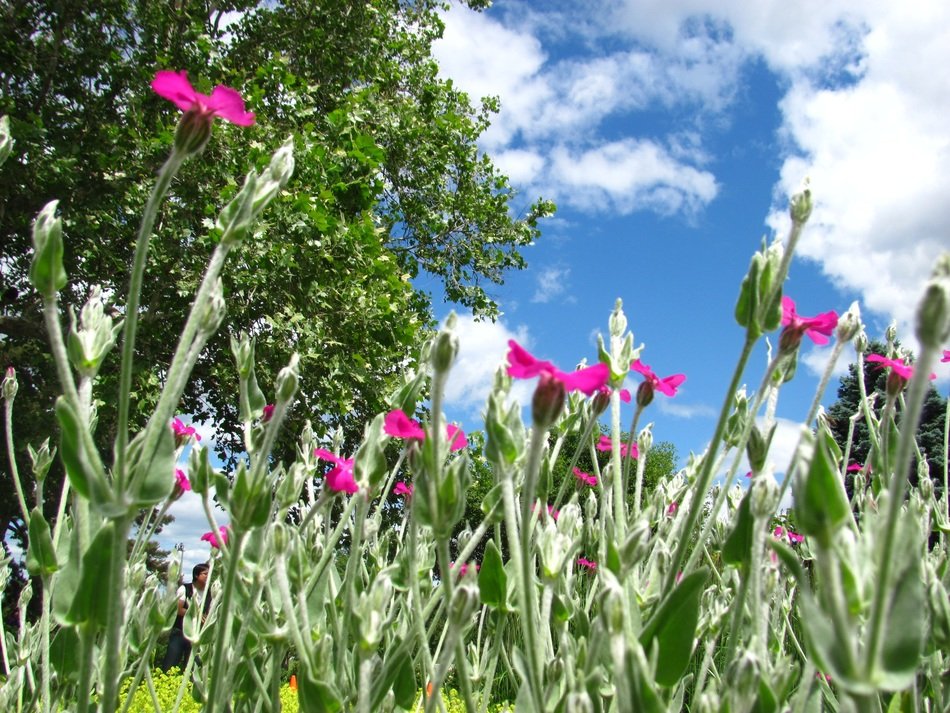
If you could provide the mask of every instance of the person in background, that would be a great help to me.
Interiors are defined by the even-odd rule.
[[[178,605],[177,616],[170,633],[167,649],[161,666],[162,670],[166,671],[173,667],[183,668],[187,663],[192,648],[191,643],[183,634],[183,623],[185,614],[197,590],[199,601],[203,599],[202,622],[207,615],[211,602],[211,596],[205,591],[209,572],[209,564],[202,563],[194,566],[192,574],[192,582],[183,584],[177,589]]]

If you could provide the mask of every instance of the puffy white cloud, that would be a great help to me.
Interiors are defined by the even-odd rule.
[[[565,267],[549,267],[544,269],[537,275],[536,280],[537,285],[536,290],[532,298],[532,302],[541,303],[547,303],[564,293],[567,285],[567,280],[570,274],[570,269]]]

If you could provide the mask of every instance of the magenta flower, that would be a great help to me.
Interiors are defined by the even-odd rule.
[[[887,381],[887,393],[893,396],[901,392],[913,375],[914,367],[905,363],[903,360],[895,359],[890,359],[880,355],[871,353],[866,357],[866,361],[877,364],[879,369],[890,368],[891,372]],[[928,377],[932,380],[936,378],[936,374],[931,373]]]
[[[513,340],[508,340],[509,350],[507,357],[509,365],[507,372],[512,378],[530,379],[545,373],[563,384],[567,392],[580,391],[589,397],[606,385],[610,375],[609,368],[606,364],[599,363],[593,366],[567,373],[560,370],[550,362],[537,359]]]
[[[846,469],[847,472],[856,472],[860,471],[864,468],[863,464],[853,463],[848,465]]]
[[[942,363],[950,362],[950,350],[944,350],[943,353],[941,360]]]
[[[407,499],[411,497],[414,489],[412,484],[407,484],[401,481],[396,483],[393,489],[393,493],[397,495],[404,495]]]
[[[384,432],[389,436],[408,440],[425,441],[426,433],[419,423],[409,418],[403,411],[397,409],[389,412],[384,419]],[[451,453],[467,447],[468,441],[463,431],[453,424],[448,424],[445,430]]]
[[[263,407],[262,423],[268,423],[272,419],[275,408],[275,404],[268,404]]]
[[[200,441],[201,437],[193,427],[185,425],[180,419],[176,417],[172,421],[171,425],[176,443],[176,447],[179,447],[188,441],[193,435],[196,441]]]
[[[172,102],[184,112],[194,111],[212,120],[215,116],[237,125],[246,126],[254,125],[255,113],[245,111],[245,104],[239,93],[230,87],[219,85],[214,88],[210,96],[197,92],[190,83],[184,70],[178,72],[162,70],[157,72],[151,86],[157,94]]]
[[[464,562],[458,569],[459,577],[465,576],[469,569],[470,565]],[[471,566],[476,572],[480,570],[480,566],[476,563]],[[450,562],[450,569],[455,569],[456,562]]]
[[[625,388],[619,390],[619,394],[620,400],[625,403],[630,403],[632,399],[631,394],[629,390]],[[597,393],[605,396],[609,398],[611,391],[610,387],[605,385],[598,389]]]
[[[596,571],[598,566],[596,562],[587,559],[582,557],[577,559],[577,564],[591,571]]]
[[[832,310],[813,317],[804,317],[797,314],[795,303],[791,298],[783,295],[782,302],[783,315],[781,323],[785,328],[783,335],[788,333],[793,341],[792,346],[796,348],[800,342],[802,334],[807,335],[816,345],[823,345],[827,344],[837,325],[838,319],[837,313]]]
[[[586,473],[582,471],[578,468],[574,466],[573,471],[574,476],[580,481],[585,483],[592,487],[597,486],[597,479],[594,475]]]
[[[776,526],[772,533],[774,538],[781,539],[786,538],[793,544],[797,544],[804,541],[804,536],[786,529],[781,526]]]
[[[637,444],[633,442],[632,447],[628,452],[628,445],[625,443],[620,443],[620,451],[621,457],[629,457],[635,459],[639,456]],[[602,451],[612,451],[612,439],[607,436],[602,435],[596,445],[596,449]]]
[[[190,481],[184,471],[180,469],[176,469],[175,472],[176,485],[182,492],[191,491],[191,486]]]
[[[674,501],[669,504],[666,513],[667,517],[674,517],[678,509],[678,502]]]
[[[686,376],[682,374],[677,374],[661,379],[653,372],[651,368],[638,359],[631,363],[631,369],[646,377],[645,383],[651,384],[654,389],[659,391],[669,397],[674,397],[678,388],[686,379]]]
[[[385,433],[393,437],[410,440],[417,440],[421,442],[425,439],[425,433],[419,423],[411,419],[401,410],[396,409],[389,412],[386,416],[384,422],[384,429]]]
[[[552,505],[548,504],[546,507],[547,513],[551,516],[553,520],[557,521],[559,514],[559,510],[555,509]],[[531,507],[532,511],[537,510],[538,502],[534,502]]]
[[[326,476],[326,485],[335,492],[343,492],[351,494],[357,493],[359,488],[354,478],[353,472],[354,460],[341,458],[324,449],[314,449],[314,455],[318,458],[334,464],[334,466]]]
[[[204,534],[200,537],[201,541],[209,542],[213,548],[220,548],[227,543],[229,534],[229,526],[220,526],[218,533],[211,531]]]

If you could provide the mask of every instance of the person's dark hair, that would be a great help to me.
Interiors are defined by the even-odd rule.
[[[192,580],[194,581],[200,574],[209,570],[210,568],[208,564],[204,563],[201,563],[194,566],[192,572]]]

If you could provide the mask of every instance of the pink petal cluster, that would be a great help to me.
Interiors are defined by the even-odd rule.
[[[669,504],[666,513],[667,517],[674,517],[678,509],[678,502],[674,501]]]
[[[863,464],[853,463],[848,465],[846,469],[847,472],[856,472],[860,471],[864,468]]]
[[[583,482],[592,487],[595,487],[597,484],[597,479],[594,475],[586,473],[582,471],[578,468],[574,466],[573,471],[574,476],[580,481]]]
[[[635,459],[639,456],[637,444],[633,443],[631,448],[628,451],[628,445],[625,443],[620,443],[620,451],[621,457],[629,457]],[[601,436],[600,439],[596,445],[596,449],[602,451],[612,451],[612,439],[607,436]]]
[[[903,360],[886,358],[884,356],[872,353],[866,357],[866,361],[877,364],[879,369],[890,368],[892,372],[905,381],[909,381],[913,375],[914,367],[905,363]],[[931,373],[928,377],[932,380],[936,378],[936,374]]]
[[[577,559],[577,564],[591,571],[596,571],[598,564],[595,562],[582,557]]]
[[[789,331],[807,335],[816,345],[823,345],[827,344],[837,325],[838,319],[837,313],[832,310],[813,317],[804,317],[797,314],[795,302],[787,296],[782,297],[782,319],[781,324]]]
[[[262,423],[267,423],[272,419],[275,408],[275,404],[266,404],[263,410],[262,419]]]
[[[630,403],[632,399],[631,393],[628,389],[624,388],[619,390],[619,397],[622,402],[626,403]],[[598,389],[598,393],[602,394],[608,397],[610,396],[611,390],[609,386],[605,385]]]
[[[193,435],[196,441],[200,441],[201,437],[193,427],[185,425],[180,419],[176,417],[172,421],[171,425],[176,441],[179,445],[184,442]]]
[[[942,355],[941,362],[944,363],[950,362],[950,350],[944,350]]]
[[[186,492],[192,490],[191,485],[189,480],[187,476],[182,469],[176,469],[175,472],[176,485],[182,491]]]
[[[686,378],[685,374],[677,374],[666,377],[662,379],[658,378],[651,368],[638,359],[631,363],[631,369],[646,377],[646,381],[650,382],[654,388],[669,397],[675,396],[677,390],[680,385],[685,382]]]
[[[384,432],[390,436],[407,440],[424,441],[426,435],[424,430],[418,422],[409,418],[402,410],[396,409],[389,412],[384,419]],[[463,431],[453,424],[447,424],[446,429],[446,435],[449,443],[450,451],[454,452],[467,447],[468,441]]]
[[[209,542],[213,548],[220,548],[227,543],[229,535],[229,526],[220,526],[218,532],[211,531],[204,534],[200,537],[201,541]]]
[[[545,373],[563,384],[567,392],[580,391],[589,397],[605,386],[610,376],[609,367],[605,364],[601,363],[568,373],[560,370],[550,362],[537,359],[513,340],[508,340],[509,350],[507,355],[508,365],[507,374],[514,378],[527,379],[535,377]]]
[[[780,539],[786,538],[793,544],[797,544],[804,541],[804,536],[786,529],[781,526],[776,526],[772,533],[775,538]]]
[[[328,487],[335,492],[343,492],[354,495],[359,489],[353,474],[354,460],[341,458],[324,449],[314,449],[314,455],[319,458],[335,465],[326,476],[326,482]]]
[[[237,125],[244,126],[254,125],[255,113],[245,111],[245,104],[239,93],[230,87],[219,85],[214,88],[210,96],[197,92],[190,83],[184,70],[177,72],[169,70],[160,70],[152,81],[152,89],[160,96],[172,102],[184,112],[195,111],[211,118],[218,117]]]
[[[469,570],[470,565],[464,562],[458,569],[459,576],[462,577],[466,575]],[[480,566],[476,563],[471,565],[476,572],[480,570]],[[455,569],[455,562],[450,562],[450,569]]]
[[[414,489],[412,484],[407,484],[401,481],[396,483],[393,489],[393,493],[397,495],[404,495],[407,499],[411,497]]]

